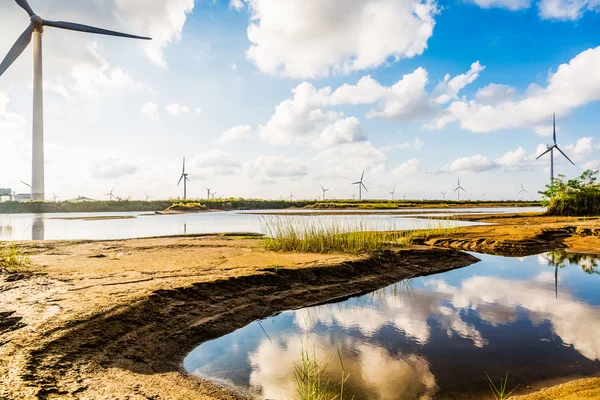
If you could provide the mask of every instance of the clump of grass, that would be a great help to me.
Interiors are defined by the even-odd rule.
[[[358,221],[353,225],[345,225],[334,220],[327,224],[320,223],[312,219],[301,220],[278,216],[261,217],[261,224],[265,239],[265,249],[275,251],[293,251],[315,253],[335,253],[339,252],[356,254],[370,252],[376,252],[395,247],[408,247],[418,238],[446,236],[458,233],[462,228],[448,225],[449,219],[443,220],[429,220],[421,223],[417,230],[399,231],[378,231],[364,222]]]
[[[327,361],[327,357],[320,360],[316,357],[316,353],[314,347],[312,353],[309,352],[308,345],[308,336],[302,347],[302,357],[300,363],[294,365],[297,391],[301,400],[344,400],[344,386],[349,377],[344,369],[341,354],[338,347],[338,355],[342,370],[341,380],[336,383],[326,377]]]
[[[308,219],[304,221],[290,219],[289,217],[262,217],[261,222],[262,228],[265,235],[265,246],[266,250],[285,251],[293,251],[317,253],[345,252],[351,253],[375,252],[394,246],[403,246],[407,244],[407,232],[376,232],[364,222],[358,222],[353,226],[346,226],[336,221],[329,224],[324,224]]]
[[[180,203],[175,203],[173,204],[169,207],[166,209],[169,211],[173,210],[174,211],[201,211],[206,210],[207,207],[203,204],[198,202],[178,202]]]
[[[6,244],[0,244],[0,273],[4,274],[8,274],[20,272],[31,264],[31,259],[20,249],[14,244],[4,243]]]
[[[496,386],[492,380],[486,372],[489,384],[491,390],[496,400],[504,400],[509,398],[513,392],[517,389],[519,385],[515,387],[509,392],[507,392],[508,376],[508,371],[504,379],[501,378],[499,386]]]
[[[12,224],[9,221],[9,223],[5,225],[1,223],[0,224],[0,234],[5,234],[11,236],[12,236],[13,230]]]

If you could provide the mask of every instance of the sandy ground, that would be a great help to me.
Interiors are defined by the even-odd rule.
[[[325,255],[265,252],[260,238],[237,235],[211,235],[114,241],[37,242],[19,245],[31,255],[32,267],[20,274],[0,277],[0,399],[240,399],[241,395],[183,373],[180,364],[184,356],[200,343],[230,332],[260,318],[282,311],[373,290],[401,279],[443,271],[472,264],[476,259],[453,248],[512,255],[533,254],[553,248],[564,248],[584,252],[600,252],[600,222],[596,220],[563,219],[527,216],[469,216],[495,225],[466,228],[455,237],[423,239],[425,245],[452,248],[442,249],[424,246],[376,255]],[[600,379],[587,379],[532,395],[529,399],[600,399]]]

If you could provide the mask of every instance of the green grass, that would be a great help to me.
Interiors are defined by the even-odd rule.
[[[376,252],[395,247],[406,247],[411,245],[416,238],[451,235],[459,232],[461,228],[449,227],[444,225],[450,220],[428,220],[421,223],[418,229],[407,231],[394,231],[390,229],[386,231],[374,231],[372,226],[358,220],[354,226],[344,225],[333,219],[328,225],[307,218],[303,221],[284,216],[269,216],[261,218],[261,224],[265,239],[265,249],[273,251],[292,251],[314,253],[351,253],[356,254],[370,252]]]
[[[328,363],[328,357],[319,360],[316,356],[316,352],[313,345],[312,354],[309,350],[309,336],[307,335],[302,345],[302,354],[300,363],[294,365],[294,369],[297,392],[301,400],[344,400],[345,396],[344,391],[344,386],[349,377],[345,372],[340,351],[337,349],[339,359],[342,369],[342,374],[339,382],[332,382],[326,375],[326,371]]]
[[[509,392],[507,392],[508,378],[508,371],[504,379],[500,378],[500,383],[497,387],[487,373],[486,374],[489,384],[491,390],[496,400],[503,400],[508,399],[511,395],[518,387],[518,385]]]
[[[0,273],[7,274],[21,272],[28,267],[31,263],[30,257],[25,254],[14,244],[2,243],[0,246]]]
[[[0,234],[5,234],[11,236],[12,236],[13,230],[12,224],[9,222],[8,224],[4,225],[1,223],[0,224]]]
[[[207,209],[205,205],[198,202],[178,202],[180,203],[175,203],[169,207],[168,208],[167,210],[184,211],[202,211]]]

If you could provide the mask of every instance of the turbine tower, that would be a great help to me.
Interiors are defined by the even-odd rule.
[[[365,172],[363,169],[363,172],[359,181],[353,183],[350,185],[358,185],[359,189],[359,201],[362,201],[362,188],[364,188],[368,193],[368,190],[364,184],[363,181]]]
[[[569,157],[561,150],[557,144],[556,133],[556,125],[555,112],[553,115],[553,145],[547,145],[547,150],[537,157],[536,160],[539,159],[546,154],[550,152],[551,174],[551,184],[553,184],[554,178],[554,149],[560,152],[569,162],[575,166],[575,163],[569,159]]]
[[[520,197],[521,195],[521,200],[523,200],[523,195],[524,193],[528,193],[529,192],[525,189],[524,188],[522,181],[521,183],[521,190],[519,192]]]
[[[458,198],[459,203],[460,201],[460,192],[461,190],[465,192],[467,191],[463,188],[462,187],[460,182],[460,178],[458,178],[458,185],[454,190],[454,192],[457,192]]]
[[[325,189],[321,184],[321,188],[323,193],[323,200],[325,200],[326,196],[326,192],[330,190],[331,189]]]
[[[397,188],[394,188],[390,193],[392,196],[392,201],[395,201],[396,197],[395,196],[395,189]]]
[[[207,191],[207,199],[209,199],[210,201],[211,197],[211,192],[212,188],[206,188],[205,186],[205,188]]]
[[[185,171],[185,156],[183,159],[183,167],[181,176],[179,181],[178,182],[177,186],[179,186],[183,180],[184,195],[183,199],[185,200],[187,197],[187,182],[189,182],[188,175]]]
[[[33,112],[32,135],[32,200],[45,200],[44,167],[44,140],[43,117],[43,89],[42,36],[45,26],[74,31],[137,39],[151,40],[149,38],[122,33],[70,22],[44,20],[34,12],[26,0],[15,0],[17,4],[30,15],[30,24],[16,41],[0,65],[0,77],[4,73],[29,45],[33,37],[33,56],[34,60],[33,75]]]

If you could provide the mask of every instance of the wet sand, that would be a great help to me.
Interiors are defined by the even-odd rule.
[[[481,252],[518,255],[527,252],[534,254],[551,248],[566,248],[575,251],[600,252],[600,221],[528,216],[466,216],[496,225],[465,228],[453,238],[424,237],[420,246],[373,255],[277,253],[264,251],[262,239],[248,235],[205,235],[112,241],[68,241],[23,243],[18,245],[31,256],[32,266],[19,273],[0,277],[0,399],[48,398],[85,399],[105,398],[126,399],[241,399],[241,395],[184,373],[181,366],[182,358],[200,343],[230,332],[260,318],[283,311],[370,291],[409,277],[431,274],[469,265],[478,259],[454,249],[476,249]],[[556,397],[528,397],[532,399],[552,398],[581,399],[600,397],[600,379],[579,381],[557,389]]]

